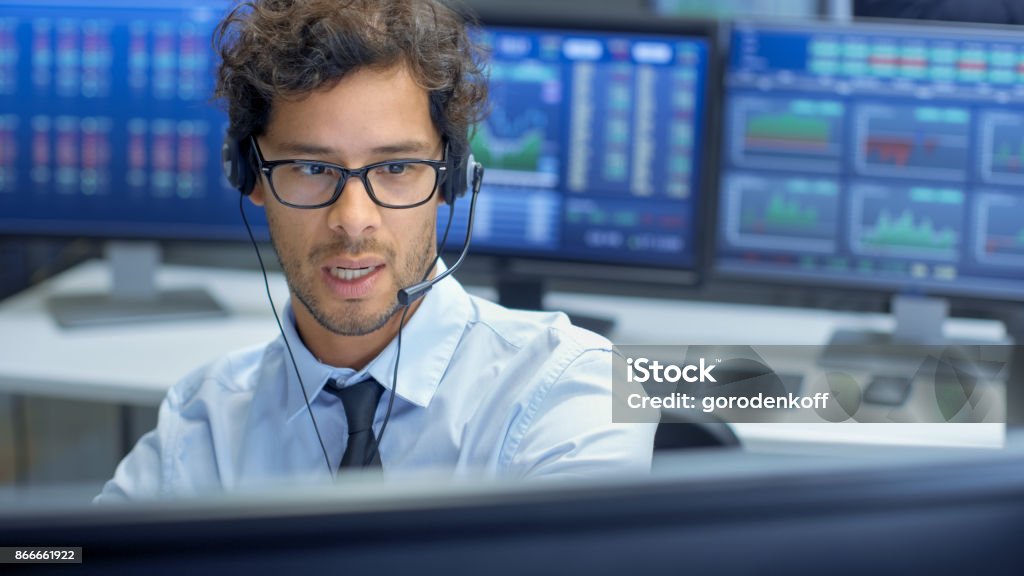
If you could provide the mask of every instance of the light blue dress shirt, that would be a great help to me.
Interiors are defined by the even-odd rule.
[[[447,277],[431,290],[403,330],[397,389],[392,414],[379,448],[385,477],[442,469],[455,475],[522,478],[592,476],[622,473],[645,473],[650,470],[655,424],[612,423],[611,344],[605,338],[571,325],[563,314],[510,310],[466,293],[454,277]],[[390,391],[398,341],[393,341],[361,371],[321,364],[301,342],[290,303],[286,308],[283,323],[330,461],[328,468],[282,339],[233,353],[188,375],[170,390],[160,408],[157,428],[144,436],[120,464],[96,501],[108,501],[187,496],[289,481],[329,482],[342,457],[347,439],[346,418],[338,397],[322,389],[332,379],[344,387],[372,377]],[[390,395],[386,390],[376,412],[374,430],[379,433]]]

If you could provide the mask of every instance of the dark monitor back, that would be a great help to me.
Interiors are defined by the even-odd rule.
[[[213,29],[231,5],[227,0],[129,2],[121,0],[60,1],[0,0],[0,233],[20,235],[70,235],[109,238],[204,239],[246,239],[238,212],[238,195],[225,182],[218,159],[227,116],[211,101],[216,58],[210,46]],[[257,233],[265,237],[265,219],[253,212]]]
[[[626,483],[533,486],[507,491],[482,489],[417,497],[413,494],[365,495],[341,505],[342,493],[279,494],[281,500],[237,501],[203,510],[187,502],[161,509],[95,509],[87,514],[0,518],[0,541],[6,546],[83,546],[83,563],[68,570],[77,574],[143,573],[176,575],[226,570],[251,574],[313,573],[324,569],[348,573],[400,574],[426,570],[430,573],[514,575],[529,574],[822,574],[1020,574],[1024,567],[1019,551],[1020,526],[1024,519],[1024,469],[1020,460],[993,453],[991,457],[916,465],[893,462],[860,469],[850,465],[822,471],[792,461],[789,474],[748,472],[729,476],[694,474],[691,479],[665,478]],[[693,457],[682,464],[692,472]]]
[[[727,71],[720,186],[714,268],[720,276],[795,285],[851,287],[887,292],[1021,300],[1024,296],[1024,138],[1024,43],[1016,30],[874,23],[781,23],[747,22],[734,25]]]
[[[522,265],[537,264],[550,276],[574,276],[589,268],[582,264],[606,265],[605,276],[630,281],[631,269],[668,283],[692,282],[701,249],[701,215],[706,180],[711,172],[705,170],[708,115],[709,66],[712,61],[711,27],[636,20],[497,16],[483,13],[478,37],[489,52],[490,114],[478,128],[472,143],[474,155],[487,169],[477,208],[472,253],[511,258]],[[457,203],[449,248],[460,245],[468,211],[468,202]],[[442,209],[438,226],[444,226],[446,213]]]

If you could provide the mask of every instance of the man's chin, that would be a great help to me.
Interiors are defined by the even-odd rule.
[[[377,312],[368,314],[366,310],[352,311],[339,311],[326,316],[314,314],[321,326],[333,333],[345,336],[363,336],[371,334],[383,328],[395,315],[398,310],[397,302],[394,302],[390,307],[376,307]]]

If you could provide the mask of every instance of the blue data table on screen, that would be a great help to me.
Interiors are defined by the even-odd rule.
[[[695,267],[699,243],[699,210],[703,175],[701,145],[706,127],[706,93],[709,39],[695,34],[614,30],[585,27],[491,25],[487,21],[476,36],[489,52],[490,114],[478,128],[472,143],[475,156],[487,169],[473,233],[474,252],[512,257],[682,269]],[[465,202],[457,206],[452,230],[464,230],[468,209]],[[447,222],[443,210],[439,228]]]
[[[0,2],[0,233],[23,235],[74,235],[79,236],[172,239],[246,239],[238,212],[238,195],[224,182],[218,158],[228,117],[212,99],[217,58],[210,45],[214,29],[231,5],[227,0],[208,0],[195,2],[91,0],[81,1]],[[254,214],[260,235],[267,237],[263,214]]]

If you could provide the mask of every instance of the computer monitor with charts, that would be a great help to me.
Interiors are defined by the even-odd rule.
[[[720,276],[792,284],[862,288],[898,294],[1024,300],[1024,87],[1024,42],[1016,31],[873,23],[833,24],[749,23],[734,25],[727,70],[720,189],[717,205],[716,271]]]
[[[490,114],[475,133],[472,150],[487,169],[477,209],[472,253],[492,256],[530,282],[553,277],[608,281],[607,287],[652,282],[674,287],[696,281],[706,146],[711,27],[658,22],[606,20],[592,25],[536,16],[524,21],[505,17],[488,19],[474,33],[489,52]],[[116,269],[137,271],[156,259],[137,249],[142,240],[245,241],[249,238],[238,214],[239,195],[225,181],[217,158],[228,118],[212,99],[217,57],[210,44],[215,26],[234,3],[224,0],[131,2],[126,0],[44,1],[0,0],[0,235],[84,237],[135,241],[112,258]],[[469,203],[458,201],[447,248],[461,246]],[[261,209],[248,209],[257,240],[266,241],[270,236]],[[150,312],[181,316],[173,301],[164,300]],[[103,314],[101,302],[93,299],[73,307]],[[447,223],[447,208],[440,208],[439,228]]]
[[[513,20],[483,16],[478,37],[489,52],[490,114],[478,128],[472,142],[473,153],[487,170],[477,209],[472,253],[503,257],[509,268],[529,276],[629,284],[638,281],[676,285],[694,282],[698,260],[701,201],[704,187],[710,52],[709,28],[666,23],[636,22],[567,23],[549,19]],[[452,238],[461,238],[468,212],[468,201],[456,206]],[[439,227],[447,220],[442,209]]]
[[[4,0],[0,2],[0,170],[0,229],[6,234],[84,236],[111,238],[243,239],[246,231],[239,225],[237,194],[231,194],[217,161],[227,118],[211,100],[216,60],[210,45],[212,30],[231,4],[226,0],[204,0],[199,2],[96,0],[85,2]]]
[[[65,325],[218,312],[217,304],[201,291],[159,292],[152,279],[159,259],[156,240],[242,240],[247,237],[238,213],[238,195],[225,183],[218,158],[227,118],[211,100],[216,60],[209,44],[214,27],[231,5],[227,0],[129,2],[124,0],[93,0],[78,2],[62,0],[0,0],[0,235],[86,237],[122,241],[112,244],[113,294],[52,300],[53,313]],[[267,237],[266,223],[259,211],[252,211],[257,236]]]

